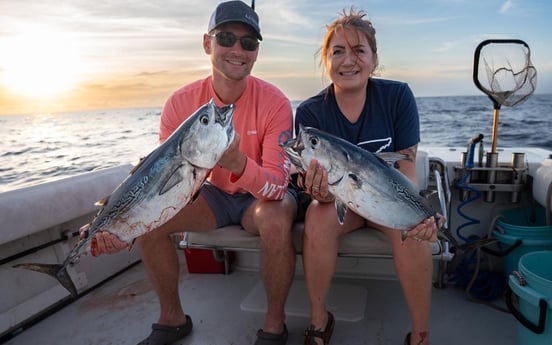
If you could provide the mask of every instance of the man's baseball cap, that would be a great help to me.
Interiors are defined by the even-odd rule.
[[[254,10],[246,4],[244,2],[236,0],[237,1],[228,1],[219,4],[211,16],[208,27],[208,32],[210,32],[220,25],[229,22],[241,22],[251,27],[259,40],[262,40],[259,24],[259,20],[258,16]]]

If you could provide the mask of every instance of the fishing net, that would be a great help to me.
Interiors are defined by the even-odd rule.
[[[495,108],[500,105],[509,106],[515,106],[524,102],[532,95],[536,88],[537,82],[537,72],[530,59],[530,48],[526,43],[520,40],[497,40],[483,41],[476,50],[476,55],[474,61],[474,81],[477,87],[491,98],[495,104]]]
[[[476,86],[482,91],[489,96],[494,105],[494,113],[492,135],[492,153],[496,153],[497,141],[497,133],[499,113],[501,105],[510,106],[515,106],[524,102],[532,95],[536,88],[537,80],[537,72],[530,59],[530,48],[524,41],[515,39],[494,39],[481,42],[476,49],[474,57],[473,80]]]

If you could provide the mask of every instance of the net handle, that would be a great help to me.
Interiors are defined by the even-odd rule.
[[[479,80],[479,66],[480,54],[483,47],[489,44],[520,44],[524,45],[528,49],[530,49],[528,45],[525,41],[518,39],[489,39],[483,41],[476,47],[474,55],[473,76],[473,81],[477,88],[487,95],[492,100],[495,110],[500,109],[500,105],[487,91],[482,85]]]

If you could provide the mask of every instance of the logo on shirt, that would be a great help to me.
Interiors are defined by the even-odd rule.
[[[379,153],[391,146],[392,142],[392,138],[391,137],[387,137],[387,138],[378,139],[365,141],[360,142],[356,145],[361,147],[364,145],[378,143],[382,143],[381,146],[373,153]]]

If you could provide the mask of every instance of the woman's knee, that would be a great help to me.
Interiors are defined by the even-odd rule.
[[[313,203],[308,207],[305,217],[305,221],[304,232],[306,237],[314,237],[329,238],[333,233],[337,237],[342,231],[347,232],[349,228],[354,228],[354,226],[349,224],[351,219],[347,219],[347,224],[343,225],[339,224],[338,217],[333,204],[321,204]]]

